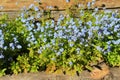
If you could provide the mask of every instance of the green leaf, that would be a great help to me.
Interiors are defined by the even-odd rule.
[[[29,48],[27,49],[31,52],[29,52],[29,57],[33,58],[34,56],[34,52],[33,48]]]

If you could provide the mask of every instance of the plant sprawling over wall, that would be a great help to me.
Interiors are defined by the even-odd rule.
[[[103,60],[104,61],[109,65],[112,66],[120,66],[120,14],[116,11],[110,11],[106,10],[100,11],[96,8],[92,10],[90,10],[90,4],[87,5],[89,9],[85,10],[83,8],[79,9],[76,9],[77,13],[77,18],[73,15],[71,15],[72,10],[69,10],[70,14],[64,15],[61,14],[57,21],[57,23],[55,20],[51,19],[43,19],[42,16],[44,11],[39,9],[40,8],[32,4],[20,14],[20,16],[13,20],[8,20],[8,18],[5,14],[4,16],[0,17],[0,74],[1,76],[5,74],[6,73],[13,74],[11,73],[17,74],[23,72],[35,72],[39,71],[56,72],[59,70],[66,71],[81,71],[85,69],[87,69],[91,70],[93,64],[96,65]]]

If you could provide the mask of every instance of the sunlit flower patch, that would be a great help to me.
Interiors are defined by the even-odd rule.
[[[78,15],[79,13],[79,17],[74,17],[68,14],[66,15],[61,15],[58,19],[56,23],[56,21],[52,19],[47,19],[49,20],[42,19],[43,11],[33,4],[32,4],[20,14],[20,16],[13,21],[7,21],[7,18],[1,18],[0,23],[0,60],[4,59],[5,61],[0,64],[0,66],[6,65],[12,65],[8,68],[12,71],[11,72],[16,74],[22,72],[33,72],[41,70],[45,70],[49,67],[48,65],[54,66],[55,64],[56,69],[73,70],[80,71],[84,69],[90,69],[88,68],[92,66],[91,62],[92,63],[98,64],[103,58],[106,63],[107,63],[112,66],[120,66],[120,15],[119,13],[112,11],[105,11],[107,10],[99,11],[96,7],[93,11],[89,10],[92,3],[88,3],[88,10],[86,10],[80,9]],[[69,0],[67,0],[68,3]],[[4,64],[7,63],[9,64]],[[2,67],[5,68],[7,67]]]

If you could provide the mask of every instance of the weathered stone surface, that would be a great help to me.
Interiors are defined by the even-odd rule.
[[[120,76],[120,69],[119,67],[117,68],[111,68],[111,73],[113,73],[113,77],[114,76]],[[119,74],[119,75],[118,75],[118,74]]]
[[[48,74],[44,72],[33,73],[29,73],[25,74],[24,73],[16,75],[12,75],[12,76],[9,75],[1,77],[0,80],[120,80],[120,68],[115,68],[117,67],[113,68],[110,68],[110,72],[112,72],[104,77],[105,78],[99,79],[92,79],[90,76],[90,72],[87,71],[83,71],[83,72],[78,75],[80,76],[74,75],[76,76],[62,75]]]
[[[18,10],[25,6],[29,7],[28,6],[32,3],[35,3],[34,0],[0,0],[0,6],[4,7],[3,8],[3,10]]]
[[[16,17],[19,12],[18,10],[19,10],[25,6],[27,7],[31,4],[36,4],[37,5],[39,4],[35,1],[37,0],[0,0],[0,17],[3,13],[7,13],[8,14],[10,18]],[[81,3],[86,4],[86,2],[91,1],[93,0],[70,0],[70,2],[66,2],[66,0],[40,0],[42,4],[41,6],[45,9],[47,6],[56,6],[60,9],[64,9],[62,8],[66,9],[65,8],[74,4],[76,4]],[[105,7],[119,7],[120,5],[120,0],[96,0],[96,2],[95,6],[99,6],[99,7],[103,4],[107,6]],[[59,14],[64,13],[63,11],[62,11],[53,11],[51,16],[56,16],[56,14],[58,18]]]
[[[35,0],[0,0],[0,6],[3,6],[4,8],[4,10],[20,10],[23,6],[27,6],[28,8],[29,5],[34,3],[37,4]],[[42,4],[42,5],[44,8],[48,6],[58,6],[61,10],[61,8],[65,8],[74,4],[83,3],[85,4],[86,2],[91,1],[93,0],[70,0],[70,2],[66,2],[66,0],[40,0]],[[101,6],[103,4],[107,5],[105,6],[108,7],[115,7],[120,6],[120,0],[96,0],[96,6]]]

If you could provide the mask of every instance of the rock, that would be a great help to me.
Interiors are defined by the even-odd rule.
[[[113,80],[120,80],[120,68],[118,67],[112,67],[114,68],[110,68],[110,71],[113,77]]]
[[[90,74],[92,79],[101,79],[105,77],[106,75],[110,74],[110,72],[109,67],[104,63],[102,63],[97,66],[99,67],[94,67],[94,68],[91,72]]]

